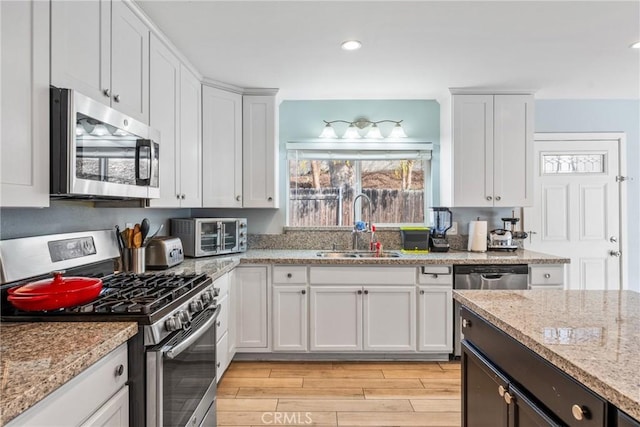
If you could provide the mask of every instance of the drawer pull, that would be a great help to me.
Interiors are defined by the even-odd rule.
[[[498,388],[498,395],[499,393],[500,397],[504,397],[504,395],[506,391],[504,387],[505,386],[500,385]]]
[[[122,376],[124,372],[124,367],[121,363],[116,369],[116,373],[115,371],[117,377]]]
[[[287,278],[292,278],[292,273],[287,273]]]
[[[503,398],[504,396],[504,399],[507,404],[511,404],[513,400],[513,398],[509,392],[505,392]]]
[[[545,279],[549,279],[551,276],[551,274],[547,273],[545,273],[544,276]]]
[[[580,421],[586,418],[588,418],[588,410],[580,405],[574,404],[571,409],[573,417],[577,420]]]
[[[471,321],[467,319],[463,319],[462,322],[462,326],[465,328],[470,328],[472,326],[472,322]]]

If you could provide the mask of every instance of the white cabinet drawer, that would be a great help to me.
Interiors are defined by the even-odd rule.
[[[420,268],[418,278],[419,284],[441,286],[453,286],[453,281],[452,266],[442,266],[439,265],[435,266],[424,266]]]
[[[278,284],[285,284],[289,283],[294,284],[305,284],[307,281],[307,271],[306,267],[302,266],[273,266],[273,283]]]
[[[564,265],[531,265],[529,268],[529,281],[531,285],[564,285]]]
[[[416,267],[410,267],[362,266],[358,267],[328,266],[326,267],[310,267],[310,284],[319,284],[333,285],[342,284],[375,285],[414,285],[416,281]]]

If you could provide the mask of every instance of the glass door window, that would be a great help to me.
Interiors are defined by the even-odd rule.
[[[222,222],[200,222],[200,242],[201,250],[207,252],[217,252],[220,246],[220,236],[222,232]]]

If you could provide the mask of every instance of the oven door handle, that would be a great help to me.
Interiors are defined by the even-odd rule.
[[[221,310],[221,306],[218,306],[215,310],[214,314],[195,332],[184,340],[172,347],[164,353],[167,358],[173,359],[179,355],[195,341],[204,335],[210,327],[214,326],[217,319]]]

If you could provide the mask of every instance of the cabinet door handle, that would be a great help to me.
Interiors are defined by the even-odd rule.
[[[241,200],[241,196],[239,195],[236,196],[236,201],[240,201]]]
[[[218,367],[216,368],[220,368],[221,366],[221,362],[217,362],[216,366]]]
[[[180,194],[176,194],[176,198],[179,199],[180,199]]]
[[[491,201],[492,199],[492,197],[491,196],[487,196],[486,199],[487,201]]]
[[[611,250],[609,253],[610,256],[615,257],[619,257],[621,256],[621,252],[619,251]]]
[[[498,395],[499,393],[500,397],[504,397],[504,395],[506,391],[507,390],[503,387],[505,386],[500,385],[498,388]]]
[[[545,273],[544,276],[545,279],[549,279],[551,276],[551,274],[547,273]]]
[[[287,278],[292,278],[292,273],[287,273]]]
[[[102,92],[105,97],[110,97],[110,91],[107,87],[105,90],[104,88]]]
[[[424,290],[420,290],[420,294],[423,295],[425,294],[425,291]]]
[[[508,391],[504,393],[504,399],[507,404],[511,404],[514,399],[513,398],[511,394]]]
[[[501,197],[499,196],[497,196],[495,197],[496,201],[500,201],[501,199]]]
[[[186,195],[185,194],[181,194],[180,198],[184,200],[186,197]]]
[[[270,202],[273,201],[273,197],[269,197],[266,199]]]
[[[117,103],[121,102],[120,101],[120,96],[121,95],[118,94],[114,95],[113,100]]]
[[[571,409],[572,414],[575,419],[579,421],[584,420],[582,419],[588,418],[589,414],[588,409],[585,407],[581,406],[577,404],[574,404]]]
[[[121,363],[116,369],[115,373],[117,377],[122,376],[124,372],[124,367]]]
[[[358,290],[357,293],[359,295],[363,294],[362,293],[362,290]]]
[[[304,295],[306,294],[306,290],[302,289],[304,290],[301,290],[301,294]]]
[[[220,327],[221,326],[221,322],[219,319],[216,324],[217,327]]]
[[[467,319],[463,319],[462,322],[462,326],[465,328],[470,328],[472,326],[472,322],[471,321]]]
[[[365,290],[364,293],[366,295],[368,295],[369,291],[367,290]]]

